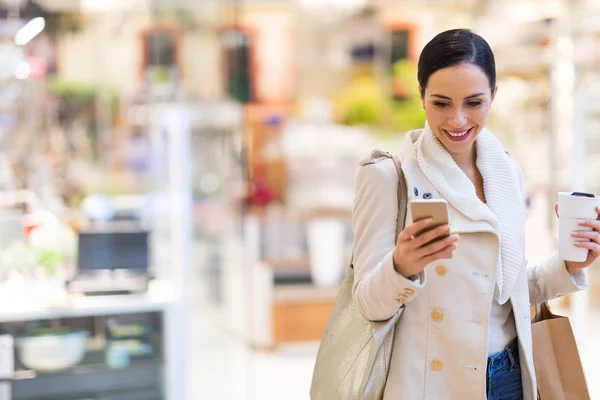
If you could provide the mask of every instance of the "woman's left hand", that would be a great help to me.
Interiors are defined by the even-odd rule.
[[[596,211],[599,215],[597,219],[590,219],[580,220],[582,221],[578,224],[583,227],[590,227],[592,230],[583,231],[583,230],[571,232],[571,236],[575,238],[584,239],[589,239],[589,241],[578,242],[574,244],[576,247],[589,249],[587,260],[580,262],[565,261],[566,266],[568,273],[572,275],[590,265],[600,257],[600,207],[596,207]],[[558,202],[555,205],[555,211],[558,217]]]

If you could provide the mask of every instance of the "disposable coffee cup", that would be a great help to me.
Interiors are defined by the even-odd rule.
[[[570,233],[578,230],[580,231],[591,230],[593,228],[579,225],[578,220],[583,219],[597,219],[598,215],[596,211],[596,207],[600,207],[600,197],[592,194],[573,192],[559,192],[559,204],[558,208],[559,220],[559,258],[562,260],[576,262],[581,262],[586,261],[589,249],[576,247],[575,242],[590,241],[584,238],[573,238]]]

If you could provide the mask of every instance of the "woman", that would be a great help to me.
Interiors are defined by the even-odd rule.
[[[412,224],[409,206],[406,227],[394,241],[397,175],[391,159],[364,159],[358,173],[353,225],[355,234],[354,251],[354,302],[369,320],[387,320],[404,304],[405,309],[396,329],[390,369],[385,391],[384,400],[447,399],[536,399],[530,319],[530,302],[537,303],[586,288],[587,282],[584,271],[600,254],[600,221],[590,220],[580,224],[594,229],[590,233],[574,232],[573,236],[590,239],[577,245],[590,250],[588,260],[582,263],[564,262],[555,255],[540,264],[526,266],[524,189],[521,171],[494,136],[484,128],[496,91],[494,54],[483,38],[467,30],[442,32],[426,45],[419,59],[418,77],[427,123],[424,129],[408,133],[398,154],[406,177],[409,200],[419,198],[442,198],[448,201],[449,223],[418,236],[417,232],[427,227],[427,220]],[[433,239],[449,234],[443,241]]]

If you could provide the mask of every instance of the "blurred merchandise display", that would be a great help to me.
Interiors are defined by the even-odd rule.
[[[230,330],[256,349],[274,350],[278,344],[319,340],[352,250],[352,212],[358,161],[377,147],[394,153],[407,131],[424,126],[425,115],[416,76],[421,47],[440,31],[457,27],[471,28],[489,40],[496,56],[498,91],[487,124],[523,168],[529,217],[527,251],[530,259],[540,258],[555,248],[557,229],[553,206],[557,191],[576,188],[599,194],[600,146],[600,6],[596,0],[508,0],[500,2],[468,0],[385,1],[381,0],[191,1],[0,0],[0,328],[0,399],[12,388],[12,398],[62,400],[74,398],[165,400],[194,399],[186,381],[189,357],[174,358],[175,353],[187,354],[192,308],[197,303],[224,317]],[[593,304],[600,305],[600,279],[592,273],[590,295]],[[67,392],[76,380],[86,390]],[[114,394],[102,392],[114,384]]]

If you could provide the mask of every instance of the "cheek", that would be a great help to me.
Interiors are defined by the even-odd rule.
[[[441,123],[447,119],[446,113],[444,111],[434,107],[429,107],[431,108],[426,108],[426,117],[429,123],[433,126],[437,125]]]
[[[485,107],[480,109],[471,111],[469,114],[470,119],[475,123],[484,123],[487,119],[489,112],[489,107]]]

